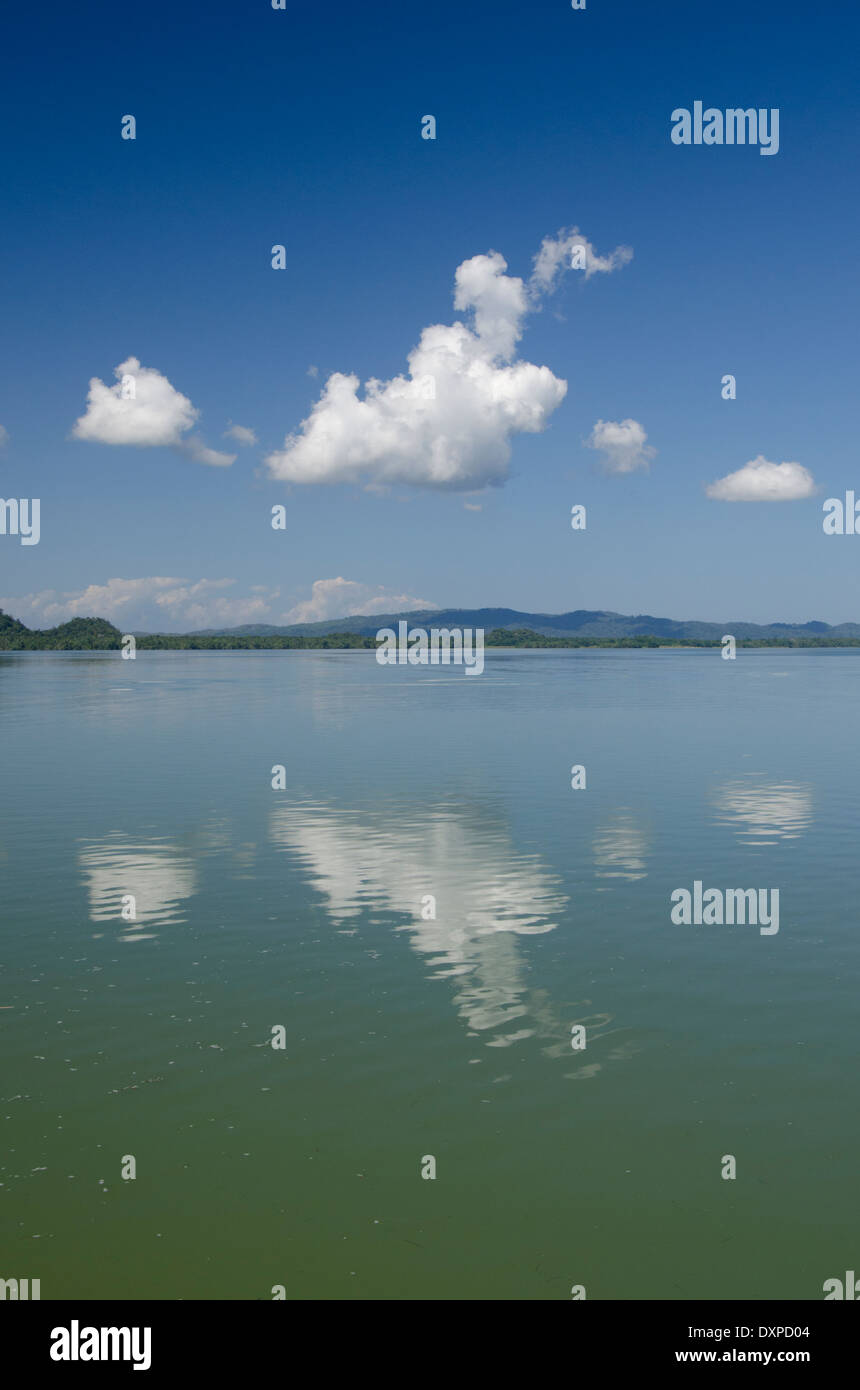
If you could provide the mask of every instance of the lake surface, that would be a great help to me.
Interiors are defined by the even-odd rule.
[[[566,1299],[582,1284],[589,1299],[821,1299],[823,1280],[860,1266],[858,1203],[860,651],[740,650],[732,663],[715,650],[489,652],[480,677],[457,668],[381,667],[368,652],[114,653],[0,655],[0,1032],[1,1036],[0,1277],[40,1278],[42,1298],[269,1299],[278,1284],[290,1299]],[[673,925],[669,895],[700,880],[706,887],[780,889],[779,933],[763,936],[755,925]],[[571,789],[572,765],[586,767],[586,789]],[[737,1178],[723,1180],[724,1155],[735,1156]],[[571,1047],[575,1025],[585,1025],[585,1050]],[[284,765],[285,788],[272,789],[274,766]]]

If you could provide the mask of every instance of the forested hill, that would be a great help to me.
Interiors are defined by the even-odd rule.
[[[95,618],[77,618],[53,628],[41,630],[30,630],[22,623],[0,610],[0,651],[24,651],[29,650],[108,651],[121,649],[123,633],[107,620]],[[310,636],[201,636],[181,634],[146,634],[135,636],[137,650],[232,650],[321,648],[344,649],[371,649],[377,646],[373,638],[355,634],[335,633]]]
[[[0,610],[0,650],[105,650],[118,649],[121,645],[121,632],[106,620],[97,618],[76,618],[54,628],[42,630],[30,630],[22,623]]]

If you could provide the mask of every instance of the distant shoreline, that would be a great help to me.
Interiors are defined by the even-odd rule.
[[[482,633],[484,647],[500,649],[704,649],[724,646],[728,635],[741,647],[860,647],[860,624],[844,623],[833,626],[819,622],[755,624],[736,618],[722,623],[672,620],[645,615],[627,616],[604,611],[579,610],[559,615],[529,614],[510,609],[456,609],[347,617],[285,628],[266,625],[176,633],[121,629],[105,618],[76,617],[48,629],[32,629],[0,609],[0,650],[119,650],[133,641],[142,650],[375,650],[383,634],[397,629],[403,644],[413,640],[409,632],[437,631],[442,642],[457,641],[457,634]]]
[[[182,634],[150,634],[134,639],[137,651],[266,651],[285,650],[376,651],[378,644],[376,637],[349,633],[334,633],[320,636],[193,637]],[[523,629],[514,633],[496,628],[484,637],[484,649],[504,651],[571,650],[711,650],[722,646],[721,641],[705,639],[668,639],[651,636],[612,638],[575,637],[551,638]],[[47,631],[0,632],[0,652],[108,652],[122,650],[122,636],[117,629],[84,633],[59,629]],[[776,639],[736,638],[736,647],[748,649],[847,649],[860,647],[860,639],[834,638],[786,638]],[[109,624],[98,622],[99,628],[110,628]],[[72,630],[76,622],[64,626]],[[75,620],[84,624],[93,620]]]

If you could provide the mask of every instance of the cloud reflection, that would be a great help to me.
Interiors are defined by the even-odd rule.
[[[622,811],[617,813],[604,825],[597,828],[593,842],[593,851],[596,876],[600,878],[613,878],[632,881],[647,877],[646,858],[648,846],[648,837],[645,831],[628,812]]]
[[[798,839],[812,823],[812,789],[809,785],[787,782],[767,783],[751,775],[747,778],[731,780],[714,789],[710,798],[716,810],[714,820],[719,824],[729,825],[742,843],[753,845],[771,845],[783,840]]]
[[[581,1019],[583,1010],[573,1006],[568,1020],[546,994],[529,986],[529,964],[518,938],[553,932],[570,905],[558,879],[537,856],[517,853],[505,828],[479,814],[442,808],[401,815],[336,810],[319,804],[277,806],[271,813],[270,830],[275,846],[298,857],[326,902],[327,913],[338,927],[382,910],[408,919],[397,929],[408,933],[412,949],[423,958],[430,978],[452,981],[454,1006],[469,1030],[486,1035],[486,1047],[504,1048],[534,1036],[552,1041],[546,1053],[571,1059],[570,1024]],[[422,919],[422,900],[430,893],[436,898],[436,920]],[[607,1015],[595,1019],[595,1030],[612,1022]]]
[[[88,890],[90,918],[94,923],[110,923],[121,930],[120,941],[126,942],[151,938],[155,934],[150,928],[174,925],[185,920],[181,904],[196,892],[196,874],[192,861],[167,842],[156,839],[147,843],[130,844],[119,839],[109,838],[100,842],[90,842],[79,850],[78,861]],[[135,917],[133,921],[124,921],[122,898],[132,894],[135,899]]]

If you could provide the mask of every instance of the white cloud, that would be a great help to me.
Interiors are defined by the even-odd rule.
[[[130,357],[113,370],[118,382],[109,387],[97,377],[90,380],[87,413],[78,419],[72,432],[76,438],[110,444],[145,446],[176,445],[185,431],[192,427],[199,414],[189,399],[176,390],[166,378],[155,369],[142,367],[138,359]],[[123,396],[123,378],[130,378],[135,394]]]
[[[271,606],[268,598],[262,596],[233,598],[219,595],[216,591],[230,587],[236,582],[232,579],[207,580],[203,579],[192,584],[180,585],[160,594],[155,601],[159,609],[170,624],[178,630],[191,630],[202,627],[218,627],[270,621]]]
[[[228,428],[224,433],[224,437],[228,437],[233,439],[241,445],[251,446],[257,443],[257,436],[254,430],[231,422]]]
[[[462,263],[455,272],[454,308],[458,310],[473,313],[475,332],[480,343],[481,360],[508,362],[514,356],[516,344],[522,335],[522,322],[528,307],[526,289],[521,278],[506,275],[507,263],[499,253],[493,251],[487,255],[478,255]]]
[[[245,596],[227,594],[237,582],[231,578],[188,580],[172,577],[144,577],[133,579],[115,578],[72,591],[45,590],[24,595],[0,598],[0,609],[34,628],[47,628],[80,616],[105,618],[125,631],[183,632],[256,623],[277,625],[321,621],[354,615],[437,609],[439,604],[384,588],[339,578],[317,580],[312,587],[312,597],[283,614],[274,607],[281,590],[261,585],[251,586]]]
[[[796,462],[773,463],[759,455],[741,468],[705,487],[706,493],[710,499],[732,502],[741,501],[783,501],[803,499],[813,495],[815,491],[814,479],[807,469]]]
[[[371,377],[359,398],[360,380],[356,374],[333,373],[299,431],[287,436],[283,449],[270,453],[265,460],[271,477],[297,483],[361,483],[375,487],[398,483],[430,488],[472,490],[504,483],[508,475],[512,435],[541,432],[567,392],[567,383],[555,377],[549,368],[514,359],[526,314],[538,307],[540,296],[553,286],[560,272],[563,253],[557,249],[572,234],[562,233],[560,243],[547,238],[535,260],[535,273],[528,288],[520,278],[506,275],[507,261],[497,252],[476,256],[460,264],[455,273],[454,308],[472,316],[472,323],[435,324],[424,329],[419,342],[408,355],[409,375],[382,381]],[[594,257],[592,269],[610,270],[630,257],[619,250],[607,258]]]
[[[555,288],[563,271],[571,267],[572,254],[574,247],[584,247],[586,280],[596,273],[609,273],[628,264],[633,258],[633,249],[623,245],[618,247],[606,257],[600,257],[586,237],[576,227],[560,231],[557,236],[544,238],[540,250],[534,260],[534,270],[529,284],[533,294],[543,294]]]
[[[226,627],[255,622],[273,622],[271,603],[279,591],[257,589],[249,596],[231,597],[222,592],[236,583],[232,578],[204,579],[193,582],[171,577],[147,577],[135,579],[116,578],[78,590],[63,592],[48,590],[15,597],[0,598],[0,608],[32,627],[50,627],[77,617],[100,617],[119,625],[123,630],[188,631],[205,627]]]
[[[220,467],[229,467],[235,460],[238,455],[225,453],[209,448],[198,436],[191,436],[186,440],[181,441],[176,447],[179,451],[188,455],[192,460],[206,465]]]
[[[606,472],[616,474],[625,474],[641,468],[647,470],[651,460],[656,456],[656,449],[646,444],[647,436],[642,424],[629,418],[619,422],[598,420],[586,442],[587,446],[604,453],[603,466]]]
[[[9,437],[8,431],[0,424],[0,448],[4,447],[8,441]]]
[[[139,447],[175,447],[198,462],[216,466],[228,466],[236,457],[208,449],[197,437],[184,438],[200,414],[188,398],[175,389],[166,377],[156,369],[142,367],[138,358],[130,357],[114,369],[116,384],[108,387],[99,377],[90,379],[86,413],[76,421],[71,434],[77,439],[113,445],[129,445]]]
[[[439,605],[431,601],[396,593],[381,586],[370,586],[338,577],[313,582],[311,598],[294,606],[281,620],[285,624],[318,622],[355,615],[363,615],[437,609]]]

